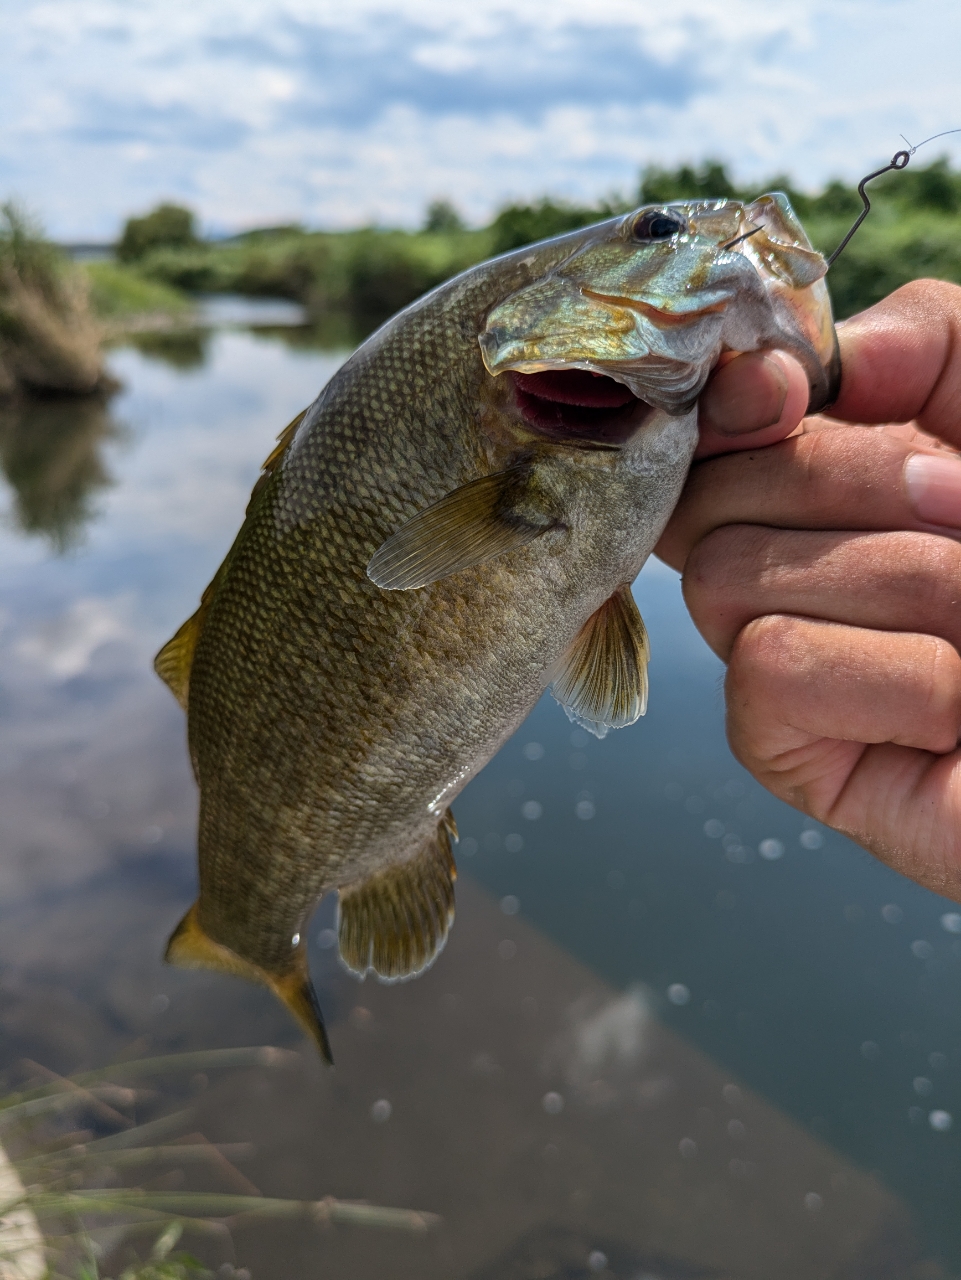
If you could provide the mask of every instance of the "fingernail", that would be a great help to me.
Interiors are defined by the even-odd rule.
[[[907,460],[904,467],[905,485],[909,501],[919,519],[926,523],[961,529],[961,458],[914,453]]]
[[[702,402],[702,422],[718,434],[734,436],[761,430],[778,422],[784,409],[789,387],[787,375],[774,355],[751,353],[731,361],[717,372]]]

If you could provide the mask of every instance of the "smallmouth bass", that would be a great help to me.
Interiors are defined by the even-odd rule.
[[[599,734],[637,720],[646,706],[648,642],[629,587],[664,529],[683,486],[697,438],[697,397],[721,351],[782,347],[798,357],[809,375],[812,411],[831,402],[840,373],[823,260],[811,247],[784,196],[696,202],[651,206],[480,264],[411,305],[369,338],[280,437],[253,492],[244,525],[193,615],[159,653],[155,666],[187,711],[189,750],[200,789],[199,898],[171,937],[167,954],[172,963],[239,974],[270,986],[330,1059],[329,1043],[307,969],[306,924],[324,893],[339,891],[339,953],[349,969],[391,980],[412,976],[431,962],[447,936],[454,910],[453,799],[521,723],[547,686],[573,719]]]

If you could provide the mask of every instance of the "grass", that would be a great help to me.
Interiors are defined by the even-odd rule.
[[[438,1220],[433,1214],[335,1199],[304,1201],[263,1197],[231,1163],[245,1152],[244,1146],[209,1143],[199,1132],[178,1140],[172,1136],[190,1127],[190,1110],[161,1116],[147,1123],[135,1123],[132,1114],[145,1095],[129,1085],[163,1077],[238,1068],[281,1068],[298,1059],[293,1052],[261,1047],[169,1055],[132,1061],[63,1079],[31,1063],[27,1068],[44,1082],[0,1097],[0,1274],[24,1280],[108,1280],[112,1272],[116,1280],[205,1280],[213,1274],[191,1255],[172,1251],[186,1229],[228,1240],[230,1223],[277,1219],[418,1232],[429,1230]],[[161,1183],[165,1173],[199,1167],[229,1175],[246,1193],[148,1189],[136,1185],[138,1178]],[[134,1240],[146,1231],[153,1242],[145,1259],[135,1257]],[[106,1227],[113,1241],[107,1259],[97,1236]],[[77,1130],[81,1122],[110,1130],[104,1137]],[[231,1273],[239,1280],[247,1274],[242,1269]]]
[[[105,379],[100,349],[101,331],[89,306],[86,277],[45,239],[40,228],[11,202],[0,207],[0,397],[24,392],[89,394],[103,387]]]
[[[131,319],[148,315],[160,315],[179,320],[186,317],[192,306],[191,299],[182,291],[162,281],[149,278],[136,268],[109,261],[83,263],[80,269],[89,281],[89,298],[92,309],[101,320],[127,322]]]

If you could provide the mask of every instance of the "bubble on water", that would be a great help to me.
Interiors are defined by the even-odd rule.
[[[804,1197],[804,1208],[810,1212],[817,1212],[821,1210],[823,1206],[823,1199],[821,1195],[815,1192],[808,1192]]]
[[[813,850],[821,848],[823,844],[823,837],[821,833],[814,829],[807,829],[802,831],[799,837],[799,842],[804,849]]]
[[[532,741],[527,743],[523,749],[523,754],[526,759],[532,761],[536,761],[542,759],[545,753],[544,748],[540,743]]]
[[[878,1044],[871,1040],[867,1040],[861,1043],[860,1050],[861,1054],[867,1061],[876,1061],[880,1054],[880,1048]]]
[[[517,947],[515,941],[508,939],[500,941],[497,948],[500,958],[506,961],[515,958],[517,951]]]
[[[458,851],[461,855],[468,856],[472,856],[476,854],[479,846],[477,840],[471,837],[461,838],[458,847]]]
[[[517,896],[510,894],[503,897],[500,901],[500,909],[504,915],[515,916],[520,911],[520,901]]]
[[[900,923],[903,919],[903,910],[896,904],[891,903],[882,907],[880,913],[882,917],[887,923],[894,924]]]
[[[522,816],[526,819],[532,821],[537,820],[542,816],[543,810],[542,803],[532,800],[524,803],[521,809]]]
[[[781,858],[785,852],[785,846],[781,841],[775,838],[766,838],[760,842],[758,847],[760,855],[767,860],[776,860]]]
[[[712,839],[719,839],[724,835],[725,829],[724,823],[720,820],[716,818],[711,818],[704,823],[703,830],[705,835]]]
[[[929,1054],[928,1059],[929,1065],[936,1070],[942,1070],[946,1068],[948,1064],[948,1056],[942,1052],[935,1051]]]
[[[591,800],[581,800],[575,807],[575,815],[582,820],[591,820],[595,815],[596,811],[595,806]]]
[[[910,949],[919,960],[927,960],[932,958],[934,954],[934,948],[928,941],[921,939],[913,941]]]
[[[673,983],[667,989],[667,996],[669,1001],[676,1006],[683,1006],[689,1003],[691,997],[691,993],[688,987],[681,983]]]
[[[743,1101],[743,1094],[741,1089],[733,1083],[729,1083],[724,1086],[722,1090],[722,1095],[724,1099],[729,1105],[733,1106],[737,1105]]]
[[[295,948],[299,946],[300,940],[300,933],[296,933],[292,935],[291,942],[291,946]]]
[[[593,1250],[588,1257],[588,1266],[590,1271],[597,1273],[606,1270],[608,1262],[607,1255],[600,1250]]]
[[[941,915],[940,922],[943,929],[947,932],[957,934],[961,933],[961,914],[954,912],[949,912]]]
[[[953,1118],[949,1112],[942,1110],[933,1110],[928,1117],[930,1126],[937,1131],[946,1131],[950,1129],[953,1122]]]
[[[372,1120],[377,1123],[384,1123],[389,1120],[392,1114],[392,1104],[386,1099],[379,1099],[373,1103],[370,1109],[370,1115]]]
[[[542,1107],[545,1112],[550,1115],[557,1115],[564,1109],[564,1098],[560,1093],[553,1091],[549,1091],[543,1095],[541,1102]]]
[[[728,861],[737,864],[744,864],[748,859],[748,854],[746,848],[740,844],[734,844],[726,848],[725,852],[725,856]]]
[[[731,1119],[727,1125],[727,1131],[730,1137],[736,1140],[743,1140],[746,1135],[746,1129],[743,1122],[737,1119]]]
[[[318,946],[322,949],[332,949],[337,943],[337,935],[336,931],[330,928],[324,928],[318,932],[316,939]]]
[[[929,1095],[933,1090],[933,1084],[930,1079],[922,1076],[914,1077],[913,1084],[913,1088],[916,1093],[923,1096]]]
[[[509,852],[516,853],[521,851],[524,846],[524,841],[521,835],[517,833],[510,833],[504,838],[505,849]]]
[[[679,1146],[679,1151],[682,1157],[686,1159],[690,1159],[695,1157],[697,1153],[697,1146],[695,1141],[688,1137],[680,1139]]]

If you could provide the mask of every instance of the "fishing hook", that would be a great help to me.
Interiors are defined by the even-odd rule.
[[[749,231],[739,236],[720,246],[720,250],[724,251],[745,240],[756,234],[763,229],[763,226],[758,226],[753,228]]]
[[[842,251],[850,241],[870,211],[871,203],[865,189],[866,184],[887,172],[903,170],[919,148],[936,139],[954,133],[961,132],[961,129],[951,129],[933,135],[917,145],[913,145],[901,134],[908,146],[908,150],[901,150],[895,153],[888,165],[867,175],[859,182],[857,190],[864,207],[859,215],[841,242],[827,259],[827,268],[831,267]]]

